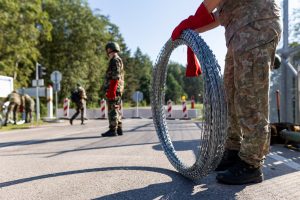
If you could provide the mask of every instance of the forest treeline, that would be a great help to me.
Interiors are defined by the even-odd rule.
[[[101,89],[103,83],[108,61],[105,51],[105,46],[107,42],[112,41],[119,43],[122,49],[121,56],[124,62],[126,83],[124,97],[124,101],[131,102],[131,97],[134,92],[138,90],[144,93],[144,104],[150,104],[150,88],[153,64],[148,55],[144,54],[138,47],[133,53],[127,46],[117,25],[113,24],[107,16],[102,15],[99,10],[91,10],[86,0],[30,0],[26,1],[20,0],[0,0],[0,75],[13,77],[15,90],[24,87],[31,87],[31,80],[35,78],[35,67],[37,62],[41,64],[46,68],[47,74],[43,77],[45,81],[46,86],[52,83],[50,79],[50,75],[53,71],[57,70],[61,72],[63,76],[61,83],[61,90],[59,94],[60,101],[65,97],[69,96],[72,89],[79,83],[84,86],[87,92],[89,103],[97,103],[99,99],[104,98],[104,93]],[[185,68],[181,64],[171,63],[169,69],[168,80],[166,90],[166,98],[178,102],[182,95],[198,97],[201,89],[201,79],[197,78],[188,79],[183,77]]]

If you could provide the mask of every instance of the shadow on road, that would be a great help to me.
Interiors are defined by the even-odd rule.
[[[31,145],[47,143],[54,142],[60,142],[67,141],[78,140],[93,139],[97,139],[100,137],[98,136],[93,136],[89,137],[74,137],[58,138],[54,139],[38,140],[27,140],[14,142],[10,142],[0,143],[0,148],[15,146],[22,146]]]
[[[198,151],[200,142],[198,141],[200,140],[184,140],[180,141],[172,141],[173,145],[177,152],[178,151],[187,151],[191,150],[196,154]],[[161,144],[160,143],[158,144],[153,146],[152,148],[157,151],[163,151]]]
[[[84,140],[97,139],[101,138],[100,133],[99,136],[79,137],[67,137],[51,139],[32,140],[27,140],[12,142],[6,142],[0,143],[0,148],[15,146],[23,146],[40,144],[49,143],[69,141],[78,140]],[[137,132],[141,129],[152,125],[152,123],[147,123],[149,124],[144,124],[140,126],[134,127],[134,128],[129,130],[125,130],[124,133],[128,133]]]
[[[165,199],[220,199],[220,197],[223,199],[234,199],[236,193],[242,190],[246,186],[233,186],[227,187],[223,185],[218,184],[210,179],[214,179],[214,176],[209,176],[202,179],[200,183],[194,183],[172,170],[161,168],[148,167],[130,166],[125,166],[123,167],[118,167],[96,168],[78,170],[54,173],[31,177],[14,180],[6,182],[0,183],[0,188],[8,187],[29,182],[45,179],[78,174],[99,172],[108,171],[118,170],[135,171],[145,171],[158,173],[166,175],[171,177],[172,181],[163,183],[152,184],[143,188],[139,188],[121,192],[101,197],[95,198],[96,199],[105,199],[109,200],[118,199],[154,199],[158,197]],[[195,193],[195,187],[198,190]]]

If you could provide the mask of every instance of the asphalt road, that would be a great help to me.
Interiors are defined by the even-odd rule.
[[[272,146],[271,152],[267,158],[264,167],[265,181],[259,184],[238,186],[223,185],[216,182],[214,172],[202,179],[198,183],[194,183],[178,174],[169,163],[161,148],[151,119],[124,119],[124,135],[111,138],[100,138],[101,133],[105,132],[107,128],[107,120],[89,120],[86,125],[81,126],[79,121],[75,121],[75,125],[71,126],[67,123],[53,124],[46,126],[7,132],[0,132],[0,200],[29,199],[51,199],[55,200],[64,199],[139,199],[206,199],[210,200],[227,199],[240,199],[245,200],[252,199],[277,200],[288,199],[295,200],[300,199],[300,153],[285,148],[281,145]],[[198,128],[193,121],[183,121],[175,120],[168,123],[176,149],[180,157],[187,163],[192,164],[195,158],[194,153],[197,147],[197,132]]]

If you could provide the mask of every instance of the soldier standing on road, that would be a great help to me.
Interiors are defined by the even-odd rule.
[[[24,100],[23,100],[25,107],[24,105],[25,109],[25,123],[31,123],[32,119],[32,112],[34,112],[35,108],[35,103],[33,99],[27,94],[26,94],[23,96]]]
[[[75,91],[72,92],[71,99],[74,102],[76,106],[76,113],[72,116],[70,120],[70,124],[73,125],[73,121],[81,112],[81,125],[84,125],[84,105],[86,104],[87,96],[84,88],[78,83],[77,82],[77,87]]]
[[[13,112],[13,117],[14,125],[16,125],[17,119],[17,113],[20,108],[22,109],[24,101],[23,103],[23,100],[22,95],[18,93],[15,91],[13,91],[13,92],[9,94],[3,102],[9,101],[9,103],[6,115],[5,117],[4,126],[7,126],[8,118],[10,112]]]
[[[225,151],[221,162],[215,171],[225,171],[218,174],[216,178],[219,182],[227,184],[243,184],[261,182],[263,181],[262,165],[266,155],[269,151],[270,139],[269,122],[268,118],[269,114],[269,72],[274,63],[275,51],[281,35],[281,30],[279,18],[280,10],[276,0],[205,0],[198,9],[195,14],[184,20],[175,28],[172,34],[173,41],[178,38],[183,30],[189,28],[201,33],[221,25],[225,27],[225,36],[227,48],[227,53],[225,61],[224,81],[228,104],[228,138],[226,142]]]
[[[104,87],[106,94],[108,110],[109,130],[101,135],[104,137],[110,137],[119,135],[123,135],[122,127],[121,100],[124,88],[124,68],[122,60],[117,53],[120,52],[120,48],[118,44],[114,42],[108,42],[105,48],[107,54],[109,58],[109,64],[108,68],[106,72]]]

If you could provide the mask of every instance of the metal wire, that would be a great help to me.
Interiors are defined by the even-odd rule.
[[[191,30],[185,30],[180,37],[180,38],[174,41],[168,40],[162,49],[157,59],[153,72],[151,99],[153,119],[157,134],[161,143],[163,149],[170,162],[178,172],[188,178],[196,181],[205,176],[211,171],[214,170],[220,161],[224,150],[224,145],[226,137],[227,115],[227,108],[225,98],[225,94],[223,85],[223,81],[220,68],[214,55],[202,38],[195,32]],[[188,166],[180,160],[180,159],[177,155],[169,134],[166,118],[164,102],[168,62],[172,52],[180,45],[186,45],[190,47],[196,55],[201,65],[203,74],[202,74],[204,82],[203,121],[200,126],[200,144],[198,153],[196,156],[196,161],[192,166]]]

